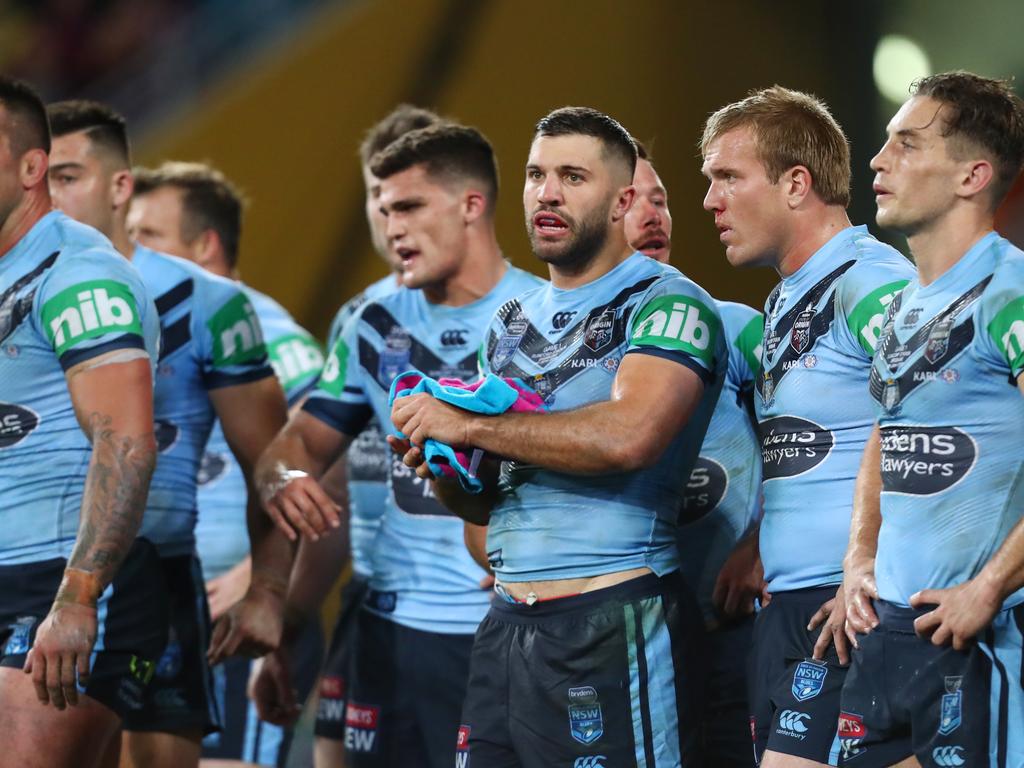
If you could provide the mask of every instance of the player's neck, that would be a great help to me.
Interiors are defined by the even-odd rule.
[[[635,250],[628,245],[620,228],[616,228],[610,232],[606,243],[590,261],[577,267],[549,264],[551,282],[556,288],[570,290],[593,282],[612,270],[628,258]]]
[[[48,190],[43,185],[27,192],[18,205],[14,208],[0,227],[0,258],[7,254],[32,228],[40,219],[53,209]]]
[[[467,253],[458,271],[443,282],[423,288],[424,295],[430,303],[455,307],[468,305],[486,296],[504,276],[508,267],[495,237],[491,236],[477,241],[471,241]]]
[[[107,233],[111,242],[119,253],[129,260],[133,258],[135,248],[135,244],[129,236],[126,224],[126,211],[124,216],[115,215],[111,232]]]
[[[812,256],[841,231],[852,226],[844,207],[836,206],[824,206],[818,210],[798,218],[791,230],[789,238],[776,264],[776,269],[781,277],[785,278],[797,272]]]
[[[968,252],[970,248],[994,229],[993,215],[964,207],[952,209],[937,220],[908,236],[907,240],[919,274],[919,281],[922,286],[932,283],[956,264]]]

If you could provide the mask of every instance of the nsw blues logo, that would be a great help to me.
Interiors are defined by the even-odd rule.
[[[940,721],[938,729],[938,733],[944,736],[954,732],[962,724],[962,676],[945,677],[946,693],[942,696],[940,714]]]
[[[494,371],[498,372],[511,361],[517,352],[528,327],[528,323],[519,313],[515,319],[506,326],[506,330],[499,339],[492,355],[491,366]]]
[[[792,693],[795,699],[802,702],[813,698],[820,694],[827,675],[827,665],[802,660],[798,665],[794,674],[792,686]]]
[[[11,632],[3,651],[4,655],[15,656],[27,653],[31,645],[31,631],[37,621],[36,617],[32,616],[24,616],[17,619],[13,624],[9,625]]]
[[[400,374],[409,370],[410,366],[412,342],[407,332],[399,326],[394,326],[385,339],[386,348],[380,351],[378,366],[378,381],[386,387],[390,387],[392,381]]]
[[[568,711],[571,737],[584,745],[594,744],[603,734],[603,720],[601,708],[596,690],[590,686],[569,688],[568,693],[569,702]]]

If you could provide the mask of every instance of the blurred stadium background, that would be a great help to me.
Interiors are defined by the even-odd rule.
[[[210,160],[239,184],[249,197],[241,261],[245,281],[277,297],[305,324],[321,336],[339,303],[383,272],[383,265],[373,257],[363,217],[363,191],[356,150],[364,130],[401,101],[422,105],[481,128],[497,149],[504,184],[497,214],[499,235],[507,256],[520,267],[540,269],[527,248],[520,199],[520,179],[534,121],[554,107],[572,103],[594,106],[615,116],[639,138],[652,144],[657,166],[671,193],[677,265],[717,296],[760,305],[776,277],[767,271],[736,273],[726,265],[709,216],[700,209],[704,188],[695,146],[704,115],[756,87],[779,83],[824,97],[851,138],[855,172],[851,215],[856,224],[874,219],[869,160],[880,143],[885,125],[915,75],[961,67],[992,76],[1024,75],[1024,52],[1019,39],[1024,7],[1019,0],[989,0],[971,5],[953,0],[864,0],[854,3],[797,1],[555,0],[542,4],[508,0],[5,0],[0,3],[0,70],[29,79],[50,100],[84,96],[106,101],[128,116],[137,163],[153,165],[165,159]],[[1005,232],[1024,241],[1024,193],[1018,192],[1000,219]]]

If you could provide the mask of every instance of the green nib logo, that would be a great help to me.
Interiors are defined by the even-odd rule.
[[[711,310],[698,301],[680,296],[663,296],[651,302],[641,311],[640,320],[632,335],[634,344],[658,346],[666,348],[683,350],[707,362],[713,357],[714,343],[719,330],[719,320]]]
[[[244,295],[239,294],[221,308],[211,319],[208,324],[214,343],[214,363],[218,366],[241,364],[260,358],[266,353],[260,325],[252,306]]]
[[[132,332],[141,334],[141,327],[134,306],[134,296],[126,285],[112,281],[93,281],[79,284],[61,292],[44,305],[42,313],[44,327],[50,341],[59,355],[82,341],[113,332]]]

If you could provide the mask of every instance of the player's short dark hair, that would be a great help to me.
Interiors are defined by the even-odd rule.
[[[488,211],[493,212],[498,192],[498,170],[492,146],[483,134],[475,128],[449,123],[443,123],[408,132],[374,155],[370,161],[370,170],[377,178],[384,179],[417,165],[423,165],[427,174],[434,178],[461,181],[471,179],[484,185]]]
[[[964,142],[990,155],[996,171],[993,187],[994,202],[997,206],[1009,191],[1024,164],[1024,102],[1012,89],[1012,84],[1009,80],[987,78],[965,71],[954,71],[934,75],[917,80],[911,85],[911,93],[915,96],[932,98],[944,105],[942,136],[953,140],[951,149],[959,155],[970,151]]]
[[[134,170],[136,196],[148,194],[162,188],[173,188],[182,192],[181,238],[190,244],[205,231],[212,230],[219,236],[230,267],[234,268],[238,259],[243,209],[245,204],[244,197],[234,184],[220,171],[205,163],[173,161],[167,161],[155,169],[138,168]]]
[[[0,103],[9,115],[8,136],[12,152],[19,156],[32,149],[41,149],[48,154],[50,150],[50,130],[45,106],[41,98],[32,87],[25,82],[11,77],[0,75]]]
[[[639,140],[634,139],[637,150],[637,158],[640,159],[645,160],[653,164],[653,157],[651,152],[645,144]]]
[[[108,106],[99,102],[84,100],[68,100],[50,104],[47,109],[52,135],[58,137],[81,131],[85,132],[91,142],[116,156],[127,168],[131,162],[130,146],[124,117]]]
[[[372,157],[406,133],[442,123],[443,119],[433,111],[406,104],[401,104],[385,117],[368,130],[360,146],[359,153],[362,164],[368,165]]]
[[[631,177],[634,172],[638,155],[636,143],[630,133],[615,119],[595,109],[584,107],[567,106],[553,111],[539,121],[535,127],[535,136],[553,137],[571,135],[582,135],[597,138],[602,144],[605,156],[619,159],[627,165]]]
[[[805,166],[811,174],[813,191],[828,205],[849,206],[851,170],[849,142],[824,102],[812,95],[776,85],[752,92],[744,99],[721,108],[711,115],[705,124],[701,141],[701,155],[706,155],[709,145],[726,133],[741,128],[750,128],[753,134],[757,153],[769,181],[775,185],[784,172],[796,166]]]

